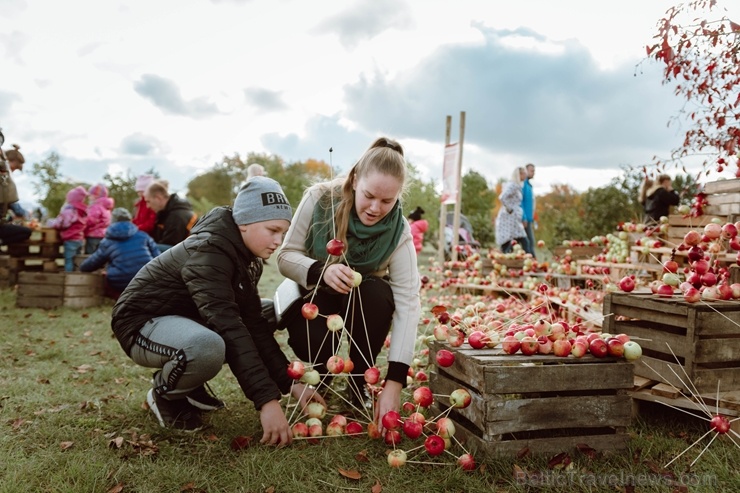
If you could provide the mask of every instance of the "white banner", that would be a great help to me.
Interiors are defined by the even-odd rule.
[[[443,185],[441,197],[442,204],[455,204],[457,201],[458,182],[459,178],[457,170],[458,154],[458,143],[446,145],[444,153],[443,170]]]

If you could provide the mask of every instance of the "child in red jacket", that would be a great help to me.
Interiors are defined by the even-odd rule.
[[[65,271],[70,272],[74,270],[74,257],[81,253],[87,218],[87,206],[85,202],[87,194],[85,188],[81,186],[77,186],[68,192],[66,196],[66,201],[61,210],[59,215],[54,219],[49,221],[49,226],[60,231],[60,236],[63,241],[65,265]]]
[[[134,216],[132,223],[137,226],[139,230],[151,235],[155,227],[157,215],[156,212],[149,208],[144,198],[144,193],[148,185],[154,181],[154,175],[145,174],[138,177],[135,184],[135,190],[138,194],[139,198],[134,206]]]

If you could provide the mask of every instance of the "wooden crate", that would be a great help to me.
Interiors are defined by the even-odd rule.
[[[611,334],[624,333],[636,338],[643,349],[643,356],[635,362],[635,375],[655,380],[686,390],[690,381],[698,392],[716,392],[719,383],[721,391],[731,391],[740,390],[740,305],[734,301],[723,301],[688,303],[682,297],[662,298],[652,294],[608,293],[603,304],[604,322],[603,331]]]
[[[430,385],[440,409],[446,409],[450,405],[446,395],[459,388],[466,388],[473,400],[467,408],[450,411],[450,417],[456,422],[456,438],[466,441],[466,445],[490,456],[506,455],[513,456],[527,448],[533,453],[557,453],[585,445],[597,450],[606,451],[626,448],[628,436],[626,429],[631,419],[631,400],[627,393],[633,387],[633,365],[621,359],[607,358],[601,359],[588,355],[580,359],[572,357],[507,355],[496,349],[474,350],[466,344],[458,348],[451,348],[446,344],[432,343],[430,358],[434,360],[438,349],[450,349],[455,355],[455,364],[446,368],[437,368],[431,374]]]
[[[103,286],[103,278],[101,274],[68,272],[50,273],[41,273],[24,271],[18,273],[18,282],[16,306],[24,308],[56,308],[60,307],[85,308],[102,304]]]
[[[39,257],[51,259],[62,257],[62,243],[49,243],[41,241],[25,241],[4,246],[5,253],[13,257]]]
[[[729,180],[721,180],[705,183],[703,191],[707,196],[707,200],[708,204],[704,211],[707,214],[715,214],[721,216],[735,216],[740,214],[740,179],[733,179]],[[736,219],[728,219],[733,221]]]

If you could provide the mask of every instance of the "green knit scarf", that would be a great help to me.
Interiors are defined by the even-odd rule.
[[[393,208],[384,218],[374,225],[366,226],[362,223],[353,206],[349,219],[347,235],[347,243],[344,254],[347,259],[348,265],[363,275],[378,271],[382,263],[390,256],[397,246],[404,228],[404,214],[398,200]],[[326,207],[329,201],[324,197],[315,204],[313,213],[312,224],[309,228],[305,244],[308,252],[315,259],[325,261],[328,257],[326,250],[327,243],[334,237],[332,216],[332,207]],[[335,198],[334,208],[338,205],[339,199]]]

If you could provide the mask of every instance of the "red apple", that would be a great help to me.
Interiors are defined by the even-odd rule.
[[[407,419],[411,420],[416,421],[423,425],[426,423],[426,419],[424,415],[419,412],[415,412],[410,415]]]
[[[385,429],[390,430],[398,429],[401,425],[401,418],[400,414],[396,411],[391,410],[385,413],[382,418],[382,424]]]
[[[436,361],[439,366],[443,367],[447,367],[451,366],[454,362],[455,358],[454,354],[450,351],[445,349],[440,349],[436,354]]]
[[[580,358],[584,356],[588,351],[588,345],[584,342],[576,341],[572,346],[571,350],[571,354],[576,358]]]
[[[343,372],[347,374],[351,374],[354,369],[354,363],[349,357],[344,360],[344,367]]]
[[[720,415],[715,415],[710,421],[710,428],[720,434],[725,434],[729,432],[731,427],[731,423],[727,417]]]
[[[591,341],[589,345],[589,352],[594,356],[599,358],[603,358],[607,356],[608,352],[608,348],[606,342],[600,338],[596,338]]]
[[[443,417],[437,420],[436,425],[438,435],[443,438],[448,438],[452,437],[455,433],[455,426],[453,422],[450,418]]]
[[[295,360],[290,362],[287,368],[287,373],[289,377],[294,380],[299,380],[305,373],[305,367],[303,363],[299,360]]]
[[[327,243],[326,248],[327,253],[332,256],[341,256],[345,249],[345,245],[342,241],[335,238],[336,239],[332,239]]]
[[[502,350],[508,354],[515,354],[520,349],[521,343],[519,339],[515,336],[505,336],[502,342]]]
[[[341,436],[345,434],[344,426],[337,422],[332,421],[327,425],[326,430],[326,436]]]
[[[714,223],[707,223],[704,228],[704,235],[708,237],[711,240],[718,239],[722,232],[722,227],[718,224]]]
[[[477,349],[481,349],[487,346],[489,338],[485,332],[478,330],[471,332],[468,338],[468,343],[472,348]]]
[[[553,342],[553,354],[560,357],[567,357],[571,353],[572,347],[569,341],[565,339],[558,339]]]
[[[471,395],[467,390],[462,388],[458,388],[451,393],[449,397],[450,404],[454,408],[464,408],[468,406],[471,402]]]
[[[412,396],[415,403],[422,407],[429,407],[433,402],[433,394],[430,388],[425,386],[415,389]]]
[[[470,471],[475,470],[476,466],[475,460],[471,454],[465,453],[458,458],[457,462],[460,467],[465,471]]]
[[[429,455],[434,456],[439,456],[444,452],[445,448],[445,444],[443,438],[437,435],[429,435],[424,442],[424,446],[426,450]]]
[[[292,433],[294,438],[302,438],[308,436],[308,427],[305,423],[297,422],[292,427]]]
[[[399,430],[395,429],[387,429],[384,436],[384,440],[387,445],[394,446],[400,443],[402,436]]]
[[[366,382],[371,385],[375,385],[379,381],[380,375],[378,368],[374,367],[369,367],[364,373],[364,378]]]
[[[348,435],[358,435],[363,433],[363,429],[362,424],[356,421],[352,421],[348,422],[345,428],[345,433]]]
[[[621,290],[625,292],[630,292],[634,290],[635,286],[635,281],[634,276],[625,276],[619,281],[618,285]]]
[[[520,346],[521,352],[525,355],[530,356],[537,353],[539,348],[538,340],[533,337],[529,336],[525,336],[520,342]]]
[[[415,374],[414,379],[418,382],[423,382],[428,381],[428,375],[422,370],[420,370]]]
[[[439,324],[434,327],[433,331],[434,339],[438,341],[446,341],[448,336],[448,326],[444,324]]]
[[[607,339],[607,349],[608,355],[621,358],[624,354],[624,343],[620,340],[615,337]]]
[[[695,303],[701,300],[701,292],[693,286],[685,290],[683,294],[685,301],[691,303]]]
[[[447,340],[451,347],[461,347],[465,340],[465,334],[462,330],[455,328],[450,328],[448,331]]]
[[[740,283],[734,283],[730,285],[730,287],[732,291],[732,295],[733,299],[739,299],[740,297]]]
[[[674,292],[674,291],[673,287],[669,285],[664,283],[660,283],[657,288],[656,294],[658,294],[658,296],[668,298],[673,296]]]
[[[319,315],[319,310],[317,305],[313,303],[308,302],[304,303],[301,309],[302,316],[306,319],[311,320],[315,319]]]
[[[406,419],[403,424],[403,431],[406,436],[412,440],[417,438],[422,435],[423,429],[423,424],[416,421],[410,419]]]
[[[344,368],[344,361],[342,357],[338,355],[332,355],[328,360],[326,364],[328,371],[333,374],[338,374],[343,372]]]
[[[550,340],[548,336],[544,335],[538,338],[538,354],[551,354],[553,345],[553,341]]]
[[[372,439],[378,439],[382,437],[378,425],[373,421],[372,421],[368,423],[367,428],[368,437]]]
[[[683,241],[684,244],[691,247],[695,246],[699,244],[701,240],[701,235],[697,231],[691,230],[685,234]]]

